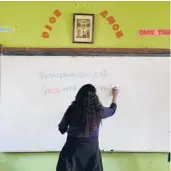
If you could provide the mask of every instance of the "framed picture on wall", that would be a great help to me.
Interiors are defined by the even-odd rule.
[[[82,14],[76,13],[74,14],[73,15],[73,43],[93,43],[94,33],[94,14]]]

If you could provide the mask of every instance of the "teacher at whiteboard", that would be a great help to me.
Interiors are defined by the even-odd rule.
[[[103,171],[103,167],[100,150],[99,149],[99,140],[98,142],[99,130],[100,124],[102,120],[111,116],[115,113],[117,107],[116,102],[118,93],[118,89],[116,87],[112,89],[112,101],[110,107],[103,107],[99,100],[99,99],[96,93],[96,89],[92,84],[88,84],[81,87],[77,94],[75,99],[66,111],[61,121],[58,126],[59,127],[59,131],[63,134],[67,132],[67,139],[65,144],[59,156],[59,159],[57,164],[56,171]]]

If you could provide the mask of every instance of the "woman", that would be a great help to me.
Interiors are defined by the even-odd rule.
[[[101,155],[99,148],[98,136],[99,134],[99,127],[102,119],[112,116],[116,110],[116,102],[118,91],[116,87],[112,89],[112,96],[113,94],[112,102],[109,108],[103,107],[99,100],[98,96],[96,94],[96,90],[94,86],[90,84],[87,84],[80,88],[76,96],[75,100],[69,107],[63,117],[59,125],[58,124],[59,130],[62,134],[68,132],[67,140],[60,154],[57,166],[55,171],[103,171]]]

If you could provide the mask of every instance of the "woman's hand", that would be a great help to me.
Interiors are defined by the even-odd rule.
[[[113,87],[115,88],[112,88],[112,94],[113,96],[112,103],[116,103],[117,99],[118,91],[119,91],[117,87]]]
[[[112,89],[112,94],[114,97],[118,95],[118,89],[119,88],[115,87],[113,88]]]

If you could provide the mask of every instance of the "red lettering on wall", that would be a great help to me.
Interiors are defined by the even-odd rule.
[[[102,11],[100,14],[102,17],[106,18],[106,17],[108,13],[108,11],[104,10],[106,11]]]
[[[117,24],[115,24],[111,27],[113,27],[113,29],[117,31],[119,29],[119,25]]]
[[[111,24],[112,24],[116,21],[115,20],[113,16],[109,16],[107,19],[107,21]]]
[[[122,31],[118,31],[117,33],[116,31],[116,37],[119,38],[123,36],[123,32]]]
[[[43,32],[42,35],[42,37],[47,38],[49,38],[49,34],[47,32]]]
[[[141,36],[159,36],[166,35],[170,35],[170,30],[168,29],[141,29],[139,30],[138,30],[137,34]]]
[[[166,35],[170,35],[171,34],[171,30],[166,30]]]
[[[159,35],[170,35],[170,30],[166,29],[162,29],[158,30]]]
[[[56,23],[56,19],[61,16],[61,12],[58,10],[56,10],[53,12],[54,16],[50,17],[49,20],[49,24],[53,24]],[[45,38],[49,38],[50,37],[48,31],[47,33],[46,31],[42,33],[42,37]],[[49,31],[53,30],[52,29],[52,26],[48,25],[45,25],[44,28]]]
[[[61,12],[59,10],[55,10],[54,13],[56,17],[60,17],[61,16]]]
[[[114,17],[112,16],[110,16],[106,18],[106,17],[108,13],[109,12],[105,10],[100,13],[100,14],[104,19],[105,17],[107,22],[108,20],[108,23],[112,25],[113,30],[114,30],[118,32],[115,32],[116,37],[119,38],[123,36],[123,32],[122,31],[118,31],[119,30],[120,26],[120,25],[115,23],[116,21]]]
[[[45,28],[50,31],[52,30],[52,27],[48,25],[45,25]]]
[[[49,22],[53,24],[54,23],[56,22],[56,18],[54,17],[50,17],[49,20]]]

